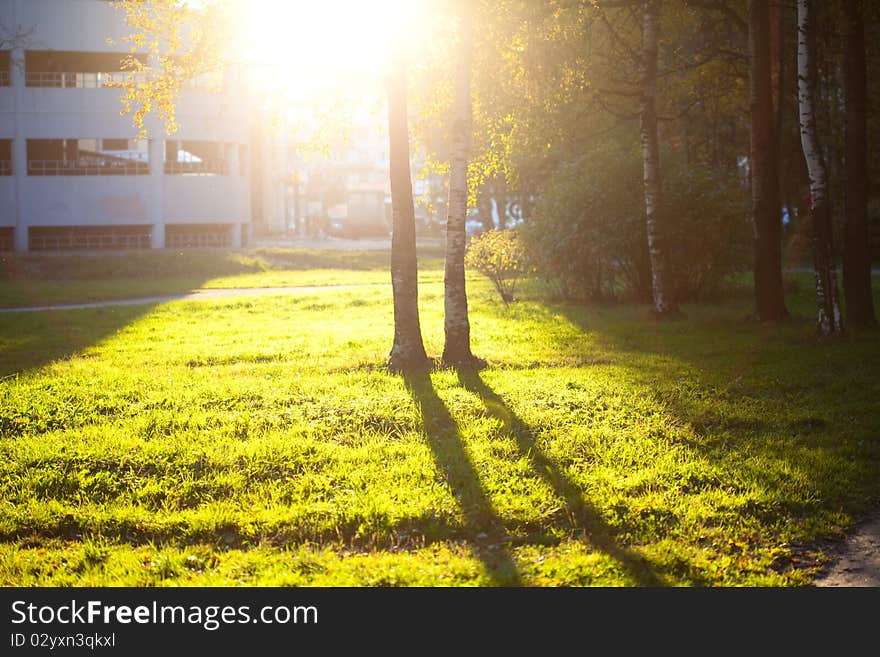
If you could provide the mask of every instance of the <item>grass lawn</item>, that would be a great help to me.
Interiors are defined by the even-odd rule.
[[[99,257],[86,255],[19,256],[0,253],[0,308],[85,303],[95,301],[183,294],[197,289],[361,285],[390,285],[390,257],[387,251],[298,250],[262,248],[246,252],[189,251],[133,252],[124,256]],[[427,246],[421,253],[424,270],[421,277],[426,282],[442,282],[443,269],[442,252]]]
[[[824,558],[817,542],[832,537],[880,498],[880,343],[874,333],[852,333],[840,343],[816,343],[808,274],[788,302],[794,318],[783,326],[768,327],[749,322],[750,297],[742,292],[723,302],[686,306],[683,320],[652,322],[644,305],[579,306],[553,302],[535,285],[524,285],[520,301],[505,309],[487,281],[471,278],[473,350],[490,361],[489,369],[471,376],[443,370],[404,379],[383,370],[393,331],[387,253],[262,251],[246,254],[142,254],[131,257],[5,257],[0,306],[174,293],[204,287],[385,283],[315,292],[37,313],[0,314],[0,577],[2,585],[728,585],[807,585]],[[421,321],[429,354],[442,351],[442,261],[430,252],[422,261]]]

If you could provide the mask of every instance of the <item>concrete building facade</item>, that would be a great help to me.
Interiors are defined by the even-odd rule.
[[[225,70],[219,91],[195,87],[184,90],[177,106],[178,132],[168,136],[158,119],[149,119],[147,140],[139,140],[129,115],[121,115],[120,90],[107,85],[122,78],[121,62],[128,49],[119,39],[126,33],[124,13],[105,0],[0,0],[0,24],[6,33],[8,49],[0,51],[0,250],[28,251],[78,249],[238,247],[246,243],[251,232],[254,207],[252,202],[253,168],[253,123],[243,71]]]

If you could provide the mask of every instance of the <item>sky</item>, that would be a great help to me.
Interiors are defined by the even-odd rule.
[[[256,68],[258,78],[266,85],[277,90],[282,89],[289,98],[308,99],[322,94],[361,93],[380,84],[388,56],[393,45],[417,39],[424,4],[418,0],[309,0],[241,0],[236,21],[240,28],[241,49],[249,66]]]

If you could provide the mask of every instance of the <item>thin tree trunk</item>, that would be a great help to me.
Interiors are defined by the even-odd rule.
[[[471,9],[467,2],[462,2],[459,30],[458,58],[456,64],[452,124],[452,144],[448,210],[446,230],[445,289],[444,303],[445,317],[445,344],[442,359],[448,365],[471,367],[485,364],[472,355],[470,344],[470,331],[464,260],[466,245],[466,233],[465,228],[468,205],[468,166],[470,150],[472,125],[471,75],[472,45],[472,24]]]
[[[798,95],[801,141],[810,181],[810,208],[813,232],[812,236],[817,306],[817,330],[820,336],[827,337],[842,334],[842,320],[840,312],[836,273],[833,255],[833,247],[831,213],[826,167],[819,142],[815,106],[815,86],[817,81],[815,40],[815,6],[812,0],[797,0],[798,18]]]
[[[785,66],[785,28],[783,0],[778,0],[770,3],[769,10],[771,77],[771,87],[774,121],[774,140],[777,151],[777,157],[780,158],[781,144],[781,138],[785,113],[785,93],[786,89]]]
[[[651,262],[653,304],[655,314],[662,317],[677,314],[678,310],[672,294],[670,282],[662,189],[656,103],[656,93],[660,7],[660,0],[649,0],[643,4],[642,61],[641,101],[640,106],[644,191],[648,248]]]
[[[502,230],[507,228],[507,209],[508,205],[507,200],[508,191],[507,186],[507,182],[503,173],[495,177],[492,185],[493,189],[494,199],[498,216],[498,229]]]
[[[479,218],[482,225],[482,231],[489,231],[495,229],[492,213],[492,198],[488,182],[484,182],[481,190],[477,196],[477,205]]]
[[[389,368],[394,371],[409,371],[428,367],[430,363],[424,348],[419,324],[417,265],[414,210],[411,178],[406,93],[406,67],[402,56],[397,55],[393,58],[388,83],[388,102],[390,158],[390,178],[392,202],[392,224],[391,269],[394,317],[394,339],[388,362]]]
[[[777,321],[788,316],[784,300],[781,244],[782,232],[779,175],[779,154],[776,110],[782,98],[778,91],[781,75],[778,59],[774,67],[772,41],[779,47],[779,35],[771,39],[771,12],[767,0],[749,0],[748,7],[750,64],[749,68],[751,123],[751,159],[750,163],[754,240],[754,283],[756,314],[760,321]]]
[[[847,320],[852,324],[863,327],[873,326],[877,324],[873,304],[867,206],[868,177],[867,172],[867,127],[866,123],[867,103],[866,61],[862,3],[858,0],[843,0],[843,36],[844,82],[846,108],[845,153],[845,237],[843,267],[843,284],[846,302]]]

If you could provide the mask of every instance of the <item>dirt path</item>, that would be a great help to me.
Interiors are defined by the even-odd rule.
[[[843,543],[832,547],[829,550],[836,559],[823,575],[815,580],[815,585],[821,587],[880,587],[880,511],[876,511],[852,529]]]

